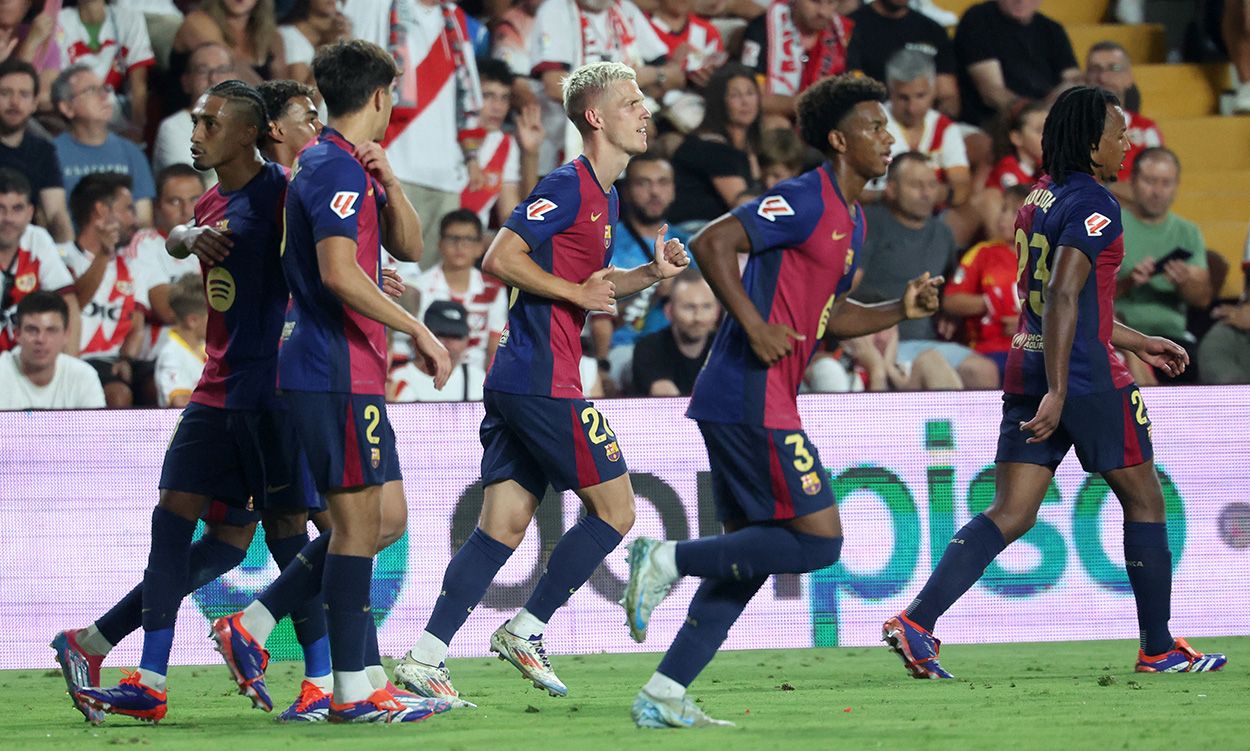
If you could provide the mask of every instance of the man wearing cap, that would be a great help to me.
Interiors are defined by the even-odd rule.
[[[463,358],[470,340],[469,315],[462,303],[451,300],[437,300],[428,304],[422,321],[447,349],[454,369],[442,391],[435,389],[433,379],[419,370],[411,361],[393,370],[390,379],[390,402],[431,402],[480,401],[483,397],[484,369],[478,364]]]

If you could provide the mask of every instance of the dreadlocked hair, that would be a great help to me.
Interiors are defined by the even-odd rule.
[[[256,88],[240,80],[232,79],[217,84],[208,89],[207,94],[225,99],[237,105],[245,121],[256,128],[257,136],[256,146],[261,147],[268,142],[269,114],[264,99]]]
[[[1056,184],[1063,184],[1072,173],[1093,174],[1090,152],[1097,147],[1102,138],[1107,117],[1107,107],[1120,105],[1118,98],[1107,90],[1083,86],[1068,89],[1059,95],[1044,122],[1042,140],[1043,153],[1042,168]]]
[[[828,154],[831,148],[828,139],[829,132],[838,129],[842,121],[858,103],[867,101],[886,102],[887,91],[884,85],[872,78],[854,72],[824,79],[809,87],[799,98],[797,108],[800,134],[803,141],[823,154]]]

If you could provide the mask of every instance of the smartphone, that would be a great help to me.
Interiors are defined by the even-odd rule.
[[[1152,276],[1160,274],[1164,272],[1164,267],[1170,262],[1175,260],[1188,261],[1193,255],[1193,253],[1185,249],[1177,247],[1168,253],[1155,261],[1155,267]]]

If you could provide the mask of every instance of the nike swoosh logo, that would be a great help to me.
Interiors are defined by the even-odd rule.
[[[835,230],[832,234],[832,239],[835,241],[839,241],[847,237],[847,233],[841,233]]]
[[[598,221],[598,219],[602,216],[602,212],[597,213],[591,213],[590,218],[592,222]]]
[[[266,493],[276,493],[290,487],[290,483],[277,486],[266,486]]]

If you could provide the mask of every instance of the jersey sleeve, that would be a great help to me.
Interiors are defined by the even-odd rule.
[[[751,253],[755,254],[778,248],[791,248],[803,243],[812,233],[824,210],[820,200],[821,192],[820,186],[812,179],[819,180],[817,173],[813,172],[799,179],[790,180],[779,184],[770,192],[736,208],[731,212],[743,225],[751,244]]]
[[[977,245],[964,253],[952,278],[945,286],[944,292],[948,293],[977,294],[981,292],[981,283],[982,273],[980,260],[983,256],[982,245]]]
[[[39,263],[39,287],[43,290],[60,293],[73,287],[74,277],[57,248],[52,236],[41,227],[29,225],[24,238],[29,242],[26,246],[32,255]]]
[[[353,241],[357,241],[361,208],[369,183],[363,168],[353,160],[346,158],[332,158],[309,170],[298,172],[289,189],[296,192],[312,226],[314,244],[330,237],[343,237]]]
[[[504,226],[519,235],[533,251],[556,235],[572,226],[580,208],[580,188],[576,169],[567,165],[541,180],[529,197],[516,207]]]
[[[155,65],[155,58],[144,16],[140,11],[128,8],[114,8],[113,12],[117,20],[119,40],[126,52],[125,58],[122,63],[127,74],[135,68]]]
[[[668,47],[659,36],[644,13],[632,2],[625,0],[620,6],[623,14],[626,18],[628,23],[632,26],[636,36],[635,44],[639,58],[646,63],[653,63],[668,57]]]
[[[1121,213],[1114,200],[1100,188],[1101,194],[1090,191],[1082,192],[1070,206],[1063,220],[1055,247],[1065,245],[1078,249],[1094,263],[1099,253],[1122,235]]]
[[[537,77],[549,70],[571,70],[576,61],[578,54],[577,46],[580,35],[572,9],[576,6],[571,2],[562,2],[555,1],[541,3],[535,16],[530,44],[534,67],[531,74]]]
[[[940,166],[944,169],[960,167],[969,167],[970,163],[967,154],[965,142],[958,126],[951,122],[942,134],[942,140],[939,146],[939,156]]]

